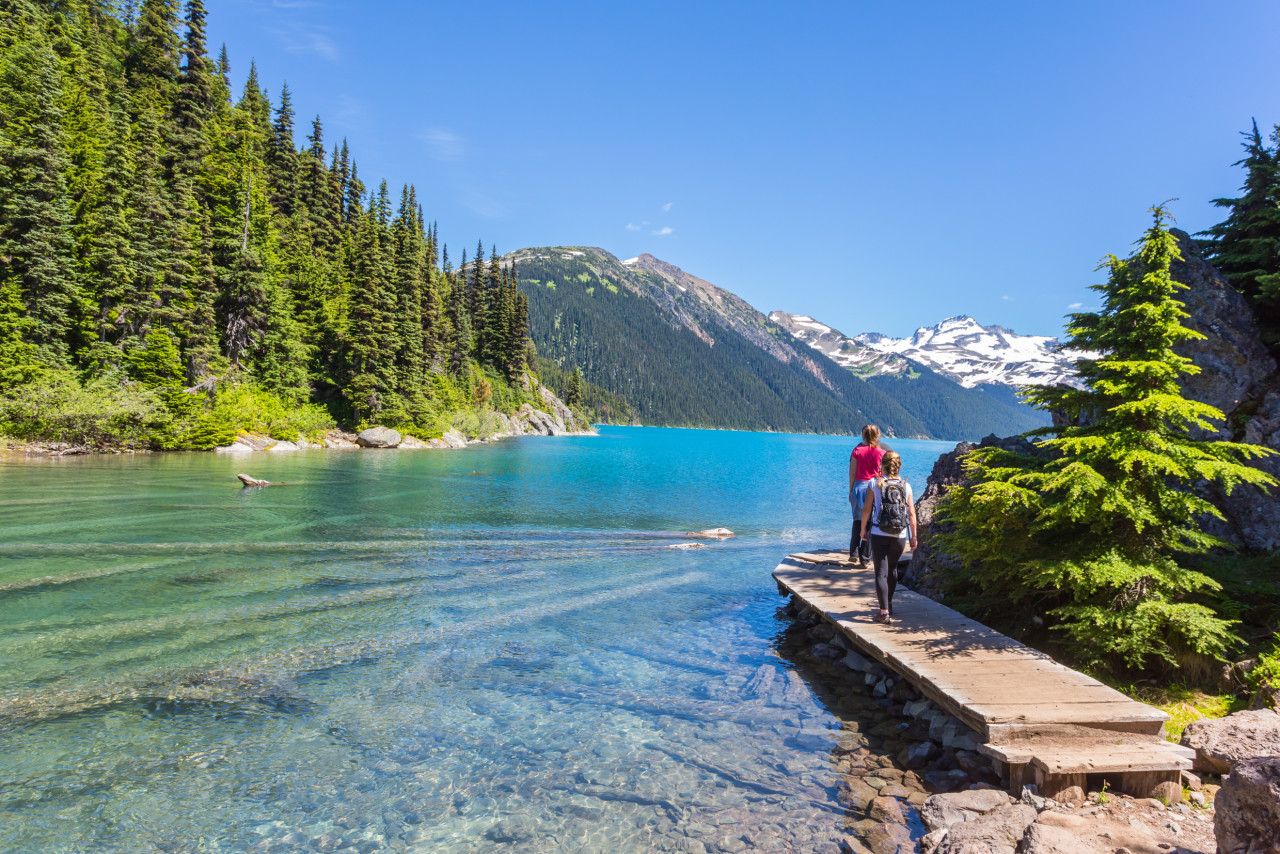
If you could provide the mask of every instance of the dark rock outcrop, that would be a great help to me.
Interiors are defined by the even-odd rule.
[[[1240,761],[1236,764],[1215,798],[1216,812],[1214,826],[1219,854],[1275,854],[1280,851],[1280,755]]]
[[[954,450],[940,456],[935,462],[933,470],[927,479],[925,489],[916,503],[918,546],[913,553],[909,568],[903,573],[903,581],[917,591],[939,599],[940,573],[956,568],[954,562],[947,556],[938,551],[931,536],[934,529],[934,515],[939,501],[950,489],[964,480],[963,467],[963,458],[978,446],[962,441]]]
[[[1178,295],[1188,315],[1183,324],[1206,338],[1187,342],[1176,348],[1201,370],[1182,381],[1185,396],[1217,407],[1227,417],[1216,431],[1200,431],[1200,437],[1242,441],[1280,451],[1280,368],[1263,343],[1247,302],[1198,252],[1187,233],[1174,229],[1184,258],[1172,265],[1173,278],[1189,287]],[[1210,486],[1205,495],[1228,517],[1225,523],[1207,519],[1206,529],[1241,548],[1264,550],[1280,547],[1280,504],[1274,493],[1247,486],[1238,488],[1229,499],[1219,486]],[[1253,466],[1280,478],[1280,454],[1252,462]]]
[[[916,504],[919,544],[903,577],[904,582],[918,592],[940,600],[943,575],[957,568],[954,559],[938,550],[931,535],[935,530],[935,512],[940,499],[952,488],[964,481],[963,458],[977,448],[996,447],[1027,454],[1037,454],[1035,446],[1028,440],[1019,436],[1002,438],[991,435],[982,440],[978,446],[962,441],[952,451],[942,455],[935,461],[934,469],[927,479],[925,488]]]

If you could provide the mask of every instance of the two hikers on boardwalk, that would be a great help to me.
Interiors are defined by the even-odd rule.
[[[892,617],[892,598],[896,587],[898,562],[908,544],[914,550],[917,544],[917,527],[913,496],[910,484],[900,476],[901,459],[898,454],[879,442],[879,429],[874,425],[866,425],[862,432],[863,441],[851,453],[849,466],[850,488],[849,498],[854,514],[849,553],[849,560],[864,568],[869,556],[874,566],[879,610],[873,619],[888,623]]]

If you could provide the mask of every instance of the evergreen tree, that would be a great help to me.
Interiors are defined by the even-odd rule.
[[[223,314],[225,318],[224,337],[227,358],[234,365],[239,365],[260,340],[267,323],[266,316],[268,308],[267,279],[260,254],[250,242],[253,192],[251,176],[247,176],[244,192],[243,227],[240,246],[230,269],[225,275]]]
[[[412,187],[405,185],[396,218],[392,225],[396,302],[395,318],[397,327],[396,336],[399,349],[397,356],[397,389],[401,397],[407,400],[414,398],[421,390],[424,377],[424,334],[422,313],[423,301],[423,261],[422,232],[417,217],[416,195]]]
[[[1173,349],[1178,343],[1201,336],[1181,325],[1185,314],[1168,268],[1179,252],[1176,240],[1165,227],[1166,209],[1155,207],[1154,221],[1133,258],[1107,260],[1108,282],[1093,287],[1104,297],[1100,312],[1071,314],[1066,347],[1100,355],[1077,362],[1082,387],[1035,386],[1026,397],[1036,407],[1063,413],[1067,425],[1037,431],[1051,436],[1034,456],[987,447],[967,455],[965,469],[972,482],[948,492],[937,516],[955,527],[940,538],[943,549],[963,562],[952,591],[959,599],[1006,617],[1017,608],[1044,607],[1082,656],[1098,664],[1116,661],[1137,667],[1153,656],[1172,663],[1175,648],[1220,657],[1234,642],[1229,625],[1196,597],[1218,587],[1210,578],[1185,566],[1185,557],[1227,544],[1203,532],[1198,519],[1222,514],[1192,490],[1197,481],[1220,483],[1229,493],[1236,485],[1271,483],[1271,479],[1242,461],[1265,452],[1255,446],[1192,438],[1192,428],[1209,428],[1223,413],[1180,396],[1178,378],[1199,370]]]
[[[97,343],[105,348],[97,351],[89,360],[99,365],[114,365],[118,352],[114,345],[121,339],[120,312],[133,292],[136,275],[135,252],[131,239],[132,224],[128,203],[133,180],[129,127],[122,114],[116,113],[111,120],[104,164],[96,182],[89,190],[82,208],[86,276],[92,284]]]
[[[78,295],[72,234],[72,215],[64,176],[69,167],[61,141],[60,73],[56,56],[40,42],[24,42],[6,51],[0,63],[0,282],[17,281],[31,323],[26,335],[54,361],[66,361]]]
[[[294,114],[291,95],[286,82],[282,89],[267,153],[271,192],[271,202],[276,209],[286,216],[293,216],[298,195],[298,159],[294,139]]]
[[[583,389],[584,381],[581,370],[576,364],[573,371],[569,379],[565,402],[571,407],[577,408],[583,406]]]
[[[26,315],[17,278],[11,277],[6,280],[0,280],[0,393],[30,382],[37,374],[40,368],[38,352],[34,346],[25,339],[32,322]]]
[[[230,92],[230,61],[225,43],[223,43],[220,48],[219,56],[216,67],[217,73],[225,89]]]
[[[215,100],[214,79],[207,58],[205,28],[206,12],[202,0],[187,0],[186,32],[182,47],[183,63],[178,75],[176,94],[173,105],[172,138],[168,159],[170,163],[170,180],[187,182],[201,169],[203,158],[207,152],[206,125],[212,116]]]
[[[252,370],[263,386],[294,404],[305,402],[310,395],[307,367],[310,360],[309,348],[303,340],[303,329],[296,316],[293,303],[287,290],[268,281],[264,289],[265,313],[261,341],[254,349],[251,365]]]
[[[1274,149],[1264,144],[1255,121],[1243,144],[1247,155],[1234,165],[1244,166],[1246,174],[1241,197],[1215,199],[1214,204],[1229,211],[1227,219],[1203,233],[1210,237],[1203,245],[1206,256],[1228,279],[1232,286],[1246,296],[1256,313],[1265,339],[1274,351],[1280,352],[1280,158]]]

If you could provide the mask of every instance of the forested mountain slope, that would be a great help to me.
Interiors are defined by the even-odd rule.
[[[552,247],[522,250],[503,257],[503,263],[515,263],[518,285],[529,300],[530,333],[540,356],[569,371],[578,366],[586,379],[627,400],[645,424],[854,434],[866,423],[875,423],[893,435],[972,439],[1007,428],[1007,407],[990,407],[1000,414],[994,418],[975,403],[957,406],[946,400],[938,383],[910,380],[907,388],[863,381],[798,340],[734,294],[646,254],[623,262],[600,248]]]
[[[814,354],[729,292],[700,290],[687,283],[673,281],[639,263],[625,264],[604,250],[584,247],[555,247],[521,250],[502,259],[515,264],[519,286],[529,301],[530,333],[540,355],[570,370],[579,366],[587,380],[625,398],[645,424],[807,432],[854,433],[866,422],[875,422],[897,435],[926,435],[926,427],[880,391],[860,383],[819,354]],[[754,325],[754,339],[771,341],[771,353],[738,330]],[[730,308],[714,311],[707,300],[717,300]]]

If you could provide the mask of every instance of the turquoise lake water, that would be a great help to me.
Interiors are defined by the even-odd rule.
[[[847,714],[783,648],[773,567],[790,551],[848,544],[847,438],[645,428],[603,428],[599,436],[517,439],[455,451],[314,451],[246,456],[171,454],[50,459],[0,456],[0,852],[283,851],[735,851],[740,837],[783,850],[825,850],[843,826],[831,756]],[[741,689],[763,665],[797,673],[802,689],[765,708],[742,701]],[[955,443],[894,440],[918,495],[936,457]],[[738,536],[694,550],[671,549],[682,533],[721,525]],[[239,471],[288,485],[241,489]]]

